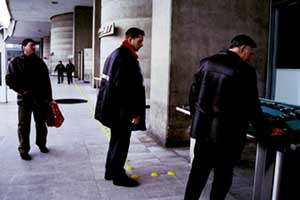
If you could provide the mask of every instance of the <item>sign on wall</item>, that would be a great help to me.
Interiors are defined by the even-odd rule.
[[[100,27],[98,31],[98,35],[99,39],[105,36],[112,35],[114,34],[114,23],[109,24],[105,25],[104,25]]]

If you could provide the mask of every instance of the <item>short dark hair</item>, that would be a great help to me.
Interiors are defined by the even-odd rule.
[[[27,45],[30,41],[31,42],[35,44],[37,43],[32,39],[30,38],[27,38],[23,40],[22,43],[22,47]]]
[[[135,27],[132,27],[128,29],[125,34],[126,34],[126,38],[130,37],[135,38],[136,38],[140,35],[144,36],[145,34],[145,32],[144,31],[140,29]]]
[[[256,48],[257,46],[255,42],[250,36],[243,34],[238,34],[240,35],[236,35],[231,41],[231,43],[230,48],[239,47],[243,45],[249,46],[253,48]]]

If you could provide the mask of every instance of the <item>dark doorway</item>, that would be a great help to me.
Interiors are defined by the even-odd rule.
[[[300,69],[299,53],[300,39],[300,31],[299,27],[300,13],[300,5],[298,1],[293,3],[288,3],[285,5],[280,5],[276,8],[277,10],[277,27],[275,27],[277,30],[277,43],[276,60],[275,67],[278,68],[296,69]]]
[[[298,27],[300,16],[300,4],[298,0],[273,0],[271,10],[271,24],[269,44],[269,55],[268,68],[266,80],[267,81],[266,96],[269,98],[288,103],[295,104],[300,101],[296,85],[298,85],[298,81],[300,73],[299,47],[300,43],[300,32]]]

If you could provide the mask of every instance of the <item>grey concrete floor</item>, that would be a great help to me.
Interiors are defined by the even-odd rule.
[[[111,181],[104,180],[104,168],[109,139],[109,130],[94,120],[93,113],[97,94],[97,90],[92,88],[89,84],[84,84],[78,81],[71,85],[65,84],[56,84],[56,79],[52,79],[54,99],[61,99],[66,98],[87,99],[88,103],[72,104],[59,104],[66,121],[60,128],[48,128],[48,146],[51,151],[47,154],[40,153],[35,143],[35,129],[33,121],[31,128],[31,154],[34,160],[26,161],[20,159],[17,149],[18,144],[17,133],[17,108],[15,94],[9,90],[9,103],[0,103],[0,200],[103,200],[182,200],[190,169],[189,158],[189,147],[177,148],[165,148],[160,146],[144,132],[133,132],[126,166],[128,175],[139,175],[140,186],[136,188],[129,188],[114,186]],[[236,168],[232,188],[226,199],[231,200],[250,200],[251,196],[254,172],[253,170],[255,153],[253,145],[248,145],[242,161]],[[206,200],[209,192],[211,177],[200,200]],[[173,171],[176,175],[168,175],[168,171]],[[150,176],[154,172],[160,176]]]

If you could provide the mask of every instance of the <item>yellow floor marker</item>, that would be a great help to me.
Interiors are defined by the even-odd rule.
[[[173,171],[169,171],[166,173],[170,176],[174,176],[176,173]]]
[[[129,165],[124,168],[129,171],[130,171],[134,169],[134,167],[133,166],[129,166]]]
[[[153,177],[158,177],[159,175],[160,174],[156,172],[152,172],[151,175]]]
[[[131,178],[136,180],[140,178],[140,176],[136,174],[133,174],[130,176]]]

